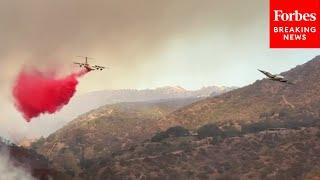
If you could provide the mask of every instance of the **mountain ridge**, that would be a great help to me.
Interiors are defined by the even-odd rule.
[[[29,126],[31,133],[27,134],[28,135],[27,139],[31,139],[42,136],[47,137],[48,135],[61,128],[73,119],[75,119],[83,114],[100,107],[108,104],[112,104],[126,102],[135,102],[160,101],[165,101],[177,99],[179,102],[179,99],[198,98],[203,98],[209,96],[214,96],[228,91],[237,87],[225,87],[211,86],[192,91],[190,90],[186,90],[179,86],[167,86],[156,89],[146,89],[142,90],[132,89],[109,90],[97,91],[74,97],[67,106],[66,106],[60,111],[53,115],[47,115],[39,117],[39,122],[33,123]],[[51,127],[49,128],[41,128],[38,126]],[[17,139],[23,141],[25,139]]]
[[[320,55],[302,65],[299,65],[286,72],[280,73],[296,84],[290,85],[265,79],[255,81],[255,82],[247,86],[228,92],[216,97],[207,98],[182,108],[170,114],[165,118],[159,121],[158,126],[162,125],[164,129],[170,126],[181,125],[191,128],[195,128],[209,122],[216,123],[227,123],[240,124],[251,123],[259,121],[260,117],[263,113],[273,112],[278,113],[282,110],[287,109],[296,109],[300,108],[309,109],[316,108],[314,114],[319,118],[320,87],[320,83],[317,83],[320,76]]]

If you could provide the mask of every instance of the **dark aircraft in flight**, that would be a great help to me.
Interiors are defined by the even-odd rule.
[[[106,67],[95,65],[91,66],[88,62],[88,59],[94,59],[86,56],[85,57],[83,56],[78,56],[76,57],[85,58],[85,62],[84,63],[74,62],[74,64],[76,64],[80,66],[80,67],[84,67],[85,68],[89,71],[98,70],[102,71],[104,69],[108,67]]]
[[[291,84],[295,84],[291,82],[284,78],[284,76],[276,74],[272,74],[266,71],[260,70],[258,68],[258,72],[259,71],[264,74],[264,75],[268,77],[269,80],[278,81],[284,83]]]

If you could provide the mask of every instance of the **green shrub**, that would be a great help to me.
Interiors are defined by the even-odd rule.
[[[226,137],[232,137],[239,136],[241,133],[239,130],[234,127],[231,126],[229,127],[224,128],[223,133],[225,138]]]
[[[165,132],[159,132],[155,134],[151,139],[152,142],[159,142],[169,137],[169,135]]]
[[[167,138],[172,137],[181,137],[190,135],[190,133],[186,128],[179,126],[174,126],[176,127],[172,127],[163,132],[159,132],[154,135],[151,139],[152,142],[159,142]]]
[[[219,127],[214,124],[207,124],[201,127],[197,130],[198,136],[198,137],[202,139],[202,138],[211,137],[216,137],[221,136],[223,135],[223,131],[221,131]]]
[[[181,137],[190,135],[190,132],[185,128],[181,126],[174,126],[176,127],[172,127],[166,130],[166,133],[170,136],[177,137]]]

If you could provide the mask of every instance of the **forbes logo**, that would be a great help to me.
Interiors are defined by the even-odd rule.
[[[274,10],[274,21],[282,21],[287,22],[287,21],[291,22],[294,21],[298,22],[303,21],[309,22],[310,21],[312,22],[317,20],[317,14],[315,13],[301,13],[297,10],[293,11],[295,12],[287,13],[283,12],[283,10]]]

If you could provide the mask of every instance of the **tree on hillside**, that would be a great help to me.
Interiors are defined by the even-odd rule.
[[[217,125],[213,124],[207,124],[201,127],[197,130],[198,136],[198,137],[202,139],[202,138],[211,137],[215,137],[222,136],[223,134],[223,132]]]
[[[166,132],[169,136],[178,137],[186,136],[190,135],[190,132],[185,128],[181,126],[174,126],[176,127],[172,127],[166,130]]]
[[[163,132],[159,132],[152,137],[151,140],[153,142],[159,142],[163,140],[164,139],[171,137],[178,137],[189,136],[190,134],[189,130],[181,126],[173,126],[175,127],[170,127],[170,128]]]

